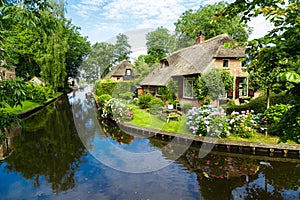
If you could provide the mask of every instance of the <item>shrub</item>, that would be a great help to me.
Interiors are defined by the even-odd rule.
[[[160,99],[156,98],[154,98],[149,102],[150,112],[152,114],[157,114],[157,112],[158,112],[160,108],[164,106],[164,102]]]
[[[97,98],[96,99],[96,104],[97,104],[99,108],[101,108],[105,106],[106,106],[107,102],[112,98],[111,95],[107,94],[104,94],[102,95]]]
[[[149,106],[150,101],[155,97],[150,94],[145,94],[139,97],[139,106],[141,106],[143,108],[150,108],[150,104]]]
[[[187,111],[193,108],[191,107],[193,107],[191,103],[184,103],[183,106],[183,112],[185,113],[189,112]]]
[[[264,95],[259,97],[251,99],[248,103],[241,105],[231,105],[227,104],[224,106],[224,110],[225,108],[227,114],[229,114],[233,112],[234,111],[239,112],[247,110],[252,110],[256,113],[264,113],[266,109],[267,100],[266,95]],[[270,106],[278,104],[288,104],[292,101],[293,101],[295,97],[293,95],[284,93],[279,93],[281,94],[272,94],[270,98]]]
[[[290,109],[283,114],[281,120],[273,126],[268,129],[268,133],[273,135],[277,135],[280,136],[280,142],[285,142],[288,140],[292,140],[300,144],[300,103],[296,103],[298,104],[293,105]]]
[[[254,111],[251,111],[251,113],[248,109],[247,111],[242,111],[241,113],[237,112],[233,112],[229,117],[229,126],[228,128],[231,134],[234,134],[243,138],[246,138],[253,137],[256,132],[254,120],[253,122],[253,115]]]
[[[227,125],[225,123],[227,119],[224,110],[215,108],[210,106],[202,106],[204,107],[195,108],[195,107],[190,110],[189,111],[187,115],[187,121],[186,123],[193,134],[197,134],[200,136],[221,137],[226,135],[228,131],[227,129]]]
[[[108,80],[102,80],[97,83],[96,88],[96,95],[101,96],[103,94],[108,94],[112,96],[114,90],[116,85],[117,85],[117,82],[110,79],[106,79]]]
[[[133,114],[132,110],[129,106],[117,99],[113,98],[111,98],[111,99],[107,101],[108,102],[104,104],[102,108],[99,108],[100,116],[103,118],[112,118],[114,121],[119,122],[126,120],[130,120],[133,118]]]
[[[288,111],[290,107],[289,105],[281,104],[277,104],[273,106],[272,106],[265,111],[264,113],[266,117],[267,123],[270,124],[274,124],[280,122],[284,113]]]
[[[28,83],[26,86],[27,97],[26,98],[27,100],[31,100],[35,102],[42,103],[43,103],[48,100],[51,96],[51,89],[47,87],[39,85],[32,83]]]

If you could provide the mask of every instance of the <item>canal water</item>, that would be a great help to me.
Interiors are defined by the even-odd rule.
[[[153,137],[145,137],[123,131],[115,124],[110,121],[98,120],[94,103],[85,97],[86,91],[78,90],[60,99],[29,118],[23,121],[20,133],[16,135],[11,143],[13,151],[9,157],[0,162],[0,199],[65,199],[142,200],[150,199],[157,200],[176,200],[203,199],[207,200],[228,199],[300,199],[300,160],[298,155],[291,157],[243,154],[236,152],[213,151],[204,157],[199,159],[199,148],[194,146],[187,148],[172,148],[175,146],[182,145]],[[180,156],[171,157],[175,150]]]

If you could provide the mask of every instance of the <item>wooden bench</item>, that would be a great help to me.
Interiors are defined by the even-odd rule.
[[[178,122],[180,119],[181,115],[179,114],[175,111],[167,110],[168,109],[163,109],[157,113],[161,119],[168,121],[166,122],[169,123],[170,119],[176,119]]]

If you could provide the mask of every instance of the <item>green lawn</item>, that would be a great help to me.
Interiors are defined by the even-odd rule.
[[[132,109],[134,113],[134,117],[132,121],[128,122],[130,123],[138,126],[150,128],[172,132],[176,132],[186,134],[191,134],[188,129],[188,128],[185,124],[186,119],[183,115],[180,120],[181,121],[179,121],[172,119],[167,124],[166,120],[162,119],[157,115],[153,115],[147,112],[146,110],[140,109],[136,106],[131,105]]]
[[[15,107],[11,108],[10,107],[8,108],[3,108],[6,110],[17,114],[23,112],[25,112],[34,108],[42,105],[42,104],[31,101],[25,100],[27,101],[23,101],[22,103],[22,107],[20,106]]]

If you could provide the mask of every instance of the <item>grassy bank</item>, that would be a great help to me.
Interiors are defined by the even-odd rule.
[[[133,120],[127,123],[133,124],[134,125],[148,128],[152,128],[165,131],[192,135],[192,133],[188,130],[188,126],[185,124],[186,120],[186,116],[181,116],[181,117],[180,121],[174,120],[170,120],[170,122],[168,123],[157,115],[153,115],[148,112],[145,110],[133,105],[131,105],[134,116]],[[277,144],[279,140],[279,137],[275,136],[266,135],[262,133],[257,133],[251,138],[242,138],[238,136],[232,135],[228,137],[219,139],[222,140],[238,141],[251,142],[266,143],[273,144]],[[287,141],[286,145],[287,144],[296,144],[296,142],[292,141]]]

